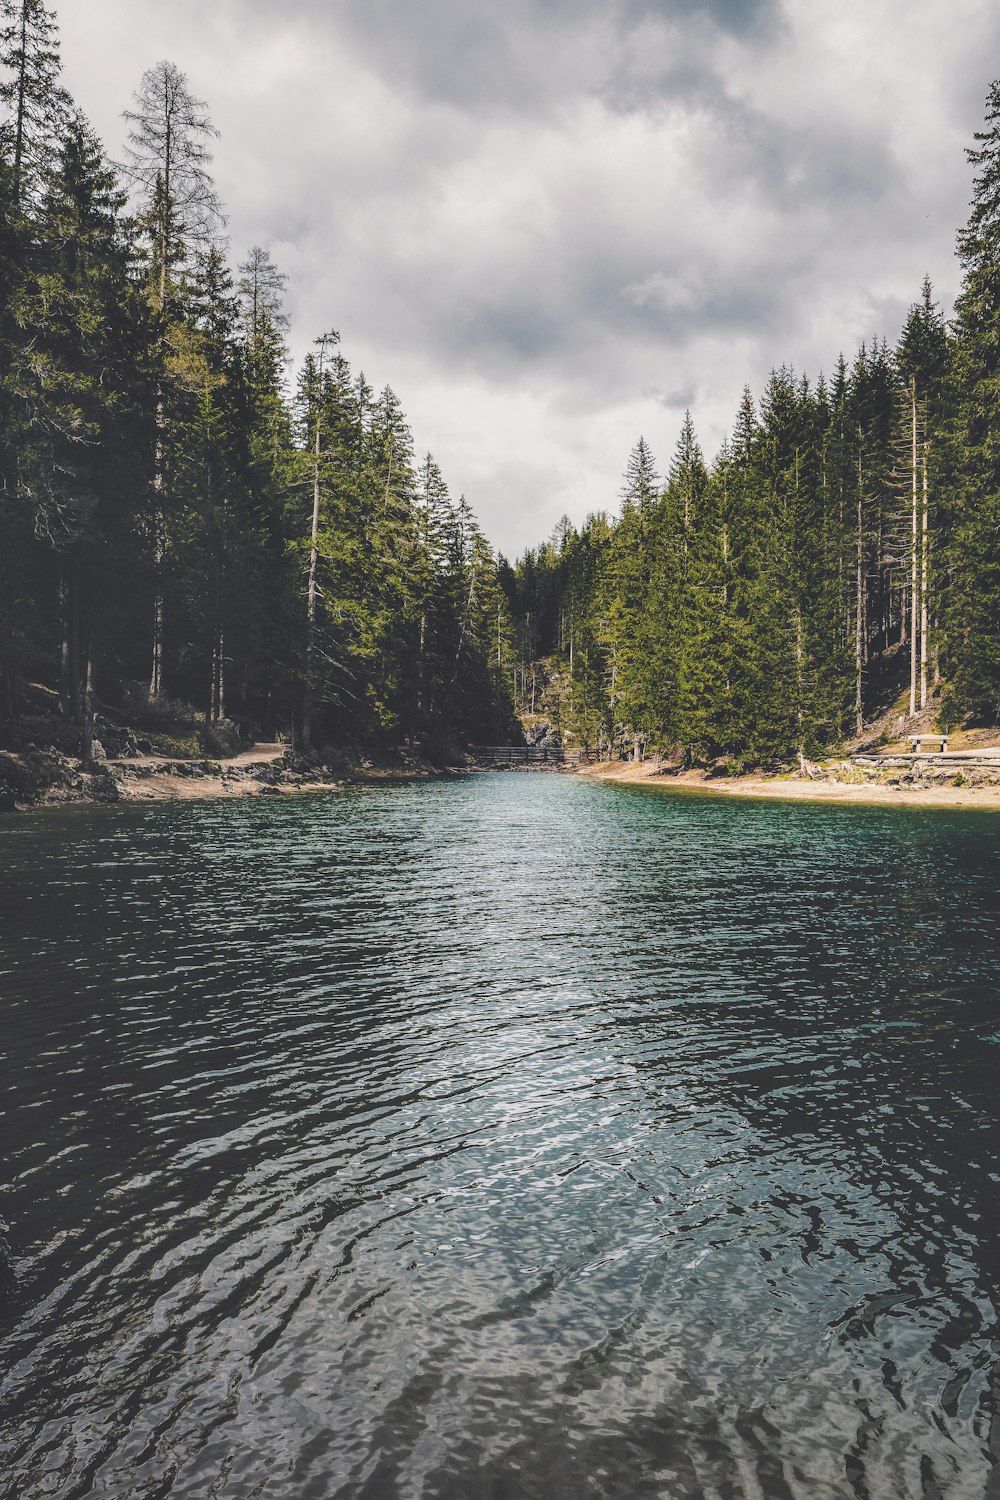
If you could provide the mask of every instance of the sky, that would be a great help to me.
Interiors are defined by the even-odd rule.
[[[116,159],[125,139],[121,115],[146,68],[167,57],[183,69],[220,131],[213,163],[234,259],[260,243],[287,275],[292,354],[299,360],[319,333],[338,328],[345,356],[377,387],[392,384],[412,425],[418,457],[433,451],[454,495],[466,493],[492,542],[511,557],[547,538],[565,513],[578,524],[592,510],[615,510],[629,451],[643,434],[665,474],[687,407],[709,459],[730,428],[744,384],[759,394],[771,368],[785,364],[813,378],[867,338],[895,339],[927,273],[947,312],[959,287],[954,234],[967,215],[972,177],[964,153],[982,122],[987,89],[1000,68],[1000,7],[990,0],[615,0],[57,0],[66,83]]]

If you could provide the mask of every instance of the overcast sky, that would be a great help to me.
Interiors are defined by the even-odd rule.
[[[121,152],[124,109],[144,69],[164,57],[178,63],[222,131],[214,163],[235,257],[260,242],[288,275],[294,354],[328,326],[340,329],[344,354],[377,386],[393,384],[412,424],[418,453],[433,450],[454,493],[466,492],[494,543],[511,554],[543,539],[561,516],[614,508],[629,449],[642,432],[665,471],[688,405],[708,456],[718,450],[746,382],[758,393],[771,367],[785,363],[813,376],[870,336],[895,336],[926,271],[948,310],[958,285],[953,240],[968,208],[970,177],[963,150],[982,121],[986,89],[1000,70],[1000,7],[992,0],[428,0],[57,0],[67,84],[115,156]]]

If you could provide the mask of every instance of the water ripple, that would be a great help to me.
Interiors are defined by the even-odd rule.
[[[0,1105],[16,1285],[0,1314],[0,1492],[11,1500],[182,1497],[374,1500],[626,1497],[903,1500],[996,1495],[1000,1454],[998,1407],[998,846],[993,818],[711,801],[551,777],[495,776],[278,802],[75,809],[9,824],[0,833],[0,974],[6,1027]]]

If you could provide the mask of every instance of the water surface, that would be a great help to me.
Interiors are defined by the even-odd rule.
[[[499,775],[288,800],[72,810],[7,821],[0,830],[0,1108],[7,1220],[19,1278],[0,1315],[0,1495],[17,1497],[521,1500],[994,1497],[1000,1494],[998,1180],[1000,820],[990,816],[714,800],[553,776]]]

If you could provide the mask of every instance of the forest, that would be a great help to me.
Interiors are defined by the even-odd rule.
[[[688,412],[664,478],[642,437],[629,458],[617,519],[597,513],[578,529],[565,519],[552,539],[501,572],[516,624],[519,706],[557,710],[561,730],[608,753],[641,755],[645,746],[682,754],[687,764],[725,761],[729,768],[790,764],[864,739],[871,721],[891,706],[904,722],[933,712],[942,728],[1000,722],[1000,82],[989,93],[985,126],[968,153],[974,174],[971,216],[957,238],[962,282],[953,320],[947,322],[926,277],[894,348],[883,338],[863,344],[850,363],[842,356],[813,383],[786,367],[774,369],[758,401],[746,388],[729,436],[712,463],[706,462]]]
[[[214,131],[209,110],[170,61],[149,68],[129,106],[127,159],[116,167],[61,84],[56,16],[40,0],[3,0],[0,168],[0,718],[10,726],[36,707],[39,683],[88,755],[96,704],[139,725],[180,722],[197,710],[209,750],[226,744],[226,730],[291,735],[297,746],[450,743],[511,735],[510,630],[495,559],[464,496],[454,501],[431,454],[417,461],[406,417],[391,387],[376,392],[342,354],[336,329],[322,330],[290,382],[281,271],[258,245],[232,265],[227,257],[223,210],[210,175]]]
[[[464,496],[454,500],[432,454],[419,459],[398,397],[351,369],[334,327],[319,331],[300,369],[290,373],[282,271],[260,245],[230,258],[223,208],[212,180],[212,117],[173,62],[152,65],[126,108],[126,159],[114,165],[62,83],[56,17],[43,0],[0,0],[0,583],[0,731],[9,745],[42,694],[88,758],[96,708],[138,724],[198,715],[208,749],[234,734],[288,737],[305,754],[324,746],[458,746],[507,740],[533,710],[562,742],[609,753],[680,752],[689,763],[787,764],[861,738],[873,716],[902,695],[907,717],[933,711],[944,726],[1000,720],[1000,83],[990,90],[985,124],[969,153],[974,176],[971,216],[957,238],[963,286],[949,321],[926,279],[894,347],[875,338],[814,381],[780,367],[757,398],[747,389],[721,452],[706,462],[689,413],[664,476],[643,437],[631,452],[617,511],[570,523],[513,564],[494,554]]]

